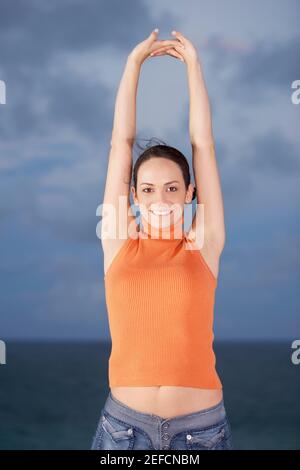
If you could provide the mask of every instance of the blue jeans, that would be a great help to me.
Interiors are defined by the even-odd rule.
[[[92,442],[91,450],[168,450],[233,450],[231,427],[225,410],[223,398],[217,405],[199,411],[170,418],[163,418],[154,414],[144,413],[127,406],[114,397],[110,390],[102,411]]]

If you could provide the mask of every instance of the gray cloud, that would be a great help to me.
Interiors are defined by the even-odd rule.
[[[260,172],[263,171],[267,171],[277,175],[282,175],[284,176],[290,174],[294,177],[295,173],[300,171],[300,156],[299,151],[278,129],[274,130],[270,129],[266,134],[256,137],[250,147],[246,147],[243,161],[250,167]]]
[[[233,99],[248,105],[257,106],[262,102],[270,98],[270,91],[274,90],[285,95],[288,102],[290,102],[290,96],[292,92],[291,86],[292,82],[300,76],[300,35],[280,42],[274,38],[266,38],[252,42],[250,46],[244,50],[238,51],[233,48],[227,49],[223,47],[213,47],[209,48],[212,56],[211,65],[216,75],[224,71],[230,71],[227,79],[222,82],[222,91],[229,99]],[[222,37],[219,42],[225,42]]]
[[[55,0],[48,2],[42,2],[34,0],[21,1],[7,0],[1,0],[0,34],[2,66],[9,67],[13,70],[22,66],[28,66],[43,67],[58,50],[74,50],[79,51],[89,48],[93,48],[104,42],[114,44],[124,52],[128,51],[128,43],[133,45],[137,37],[143,37],[151,32],[153,25],[150,19],[148,10],[144,3],[136,0],[132,0],[125,2],[121,0],[114,0],[107,2],[101,2],[94,0],[87,2],[80,0],[65,1]],[[142,17],[143,21],[132,21],[133,13],[135,20]]]
[[[260,87],[277,86],[287,88],[290,93],[290,84],[300,76],[300,36],[289,39],[283,43],[275,39],[266,41],[261,41],[256,44],[256,48],[248,54],[242,55],[239,60],[239,67],[238,82],[249,89],[255,87]]]

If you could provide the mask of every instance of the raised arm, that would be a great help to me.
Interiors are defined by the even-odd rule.
[[[102,222],[102,232],[101,236],[102,246],[120,238],[128,238],[127,228],[128,218],[135,218],[130,212],[130,203],[129,192],[132,167],[132,147],[135,135],[136,121],[136,97],[140,67],[131,56],[128,56],[117,94],[115,105],[114,117],[107,172],[103,201],[104,207],[104,218]],[[124,200],[126,203],[124,208]]]
[[[154,30],[145,40],[137,45],[128,56],[116,97],[114,116],[107,172],[103,201],[104,208],[101,229],[101,240],[106,259],[105,264],[111,259],[121,245],[120,241],[124,242],[130,234],[128,229],[134,225],[135,218],[130,208],[130,188],[132,169],[132,151],[136,130],[136,100],[138,83],[141,66],[155,49],[171,47],[177,40],[157,40],[158,30]]]
[[[196,49],[191,42],[179,32],[172,32],[176,38],[178,42],[169,52],[176,57],[182,57],[187,67],[187,72],[190,102],[189,125],[189,131],[192,149],[193,165],[194,176],[197,192],[197,209],[193,221],[189,236],[196,239],[207,253],[214,251],[215,255],[220,254],[225,244],[225,228],[223,202],[219,175],[215,153],[215,148],[213,135],[210,105],[201,65]]]
[[[200,61],[194,60],[187,65],[187,71],[189,87],[190,101],[190,107],[189,130],[192,149],[193,169],[197,192],[197,209],[195,217],[199,217],[200,227],[202,220],[204,223],[204,243],[213,244],[213,247],[221,252],[225,243],[225,228],[223,203],[220,180],[215,152],[215,147],[212,129],[210,105]],[[196,220],[194,218],[192,229],[196,231],[196,236],[200,241]]]

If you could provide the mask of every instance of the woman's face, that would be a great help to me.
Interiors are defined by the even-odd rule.
[[[177,221],[183,214],[184,204],[192,201],[194,185],[190,184],[187,191],[181,169],[177,163],[165,158],[159,158],[153,157],[142,164],[138,170],[137,181],[137,192],[132,185],[134,203],[139,206],[140,212],[146,220],[156,227],[160,227],[167,226]]]

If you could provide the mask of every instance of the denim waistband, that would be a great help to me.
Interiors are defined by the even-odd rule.
[[[164,418],[155,414],[142,412],[136,410],[119,401],[110,390],[108,396],[104,405],[104,409],[114,417],[125,420],[128,424],[156,428],[164,425],[168,422],[168,427],[170,427],[170,431],[178,432],[185,429],[190,429],[198,427],[203,428],[213,425],[223,420],[226,416],[226,412],[223,397],[218,404],[211,407],[203,409],[198,411],[169,418]]]

